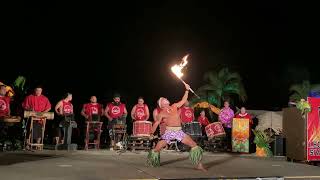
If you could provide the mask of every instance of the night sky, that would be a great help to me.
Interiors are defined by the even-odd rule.
[[[44,8],[35,8],[35,4],[24,4],[23,10],[9,15],[6,22],[4,38],[4,55],[1,61],[9,73],[1,74],[0,80],[9,83],[18,75],[25,75],[29,84],[41,83],[44,87],[44,93],[55,104],[66,91],[74,93],[74,103],[80,105],[88,100],[90,95],[97,95],[100,102],[110,101],[114,91],[121,93],[125,102],[133,104],[138,96],[144,96],[147,103],[153,106],[159,96],[165,96],[174,101],[181,97],[184,90],[182,84],[170,73],[170,66],[179,62],[185,54],[190,54],[189,62],[184,78],[195,90],[203,84],[202,76],[206,71],[227,67],[241,74],[249,98],[246,104],[250,109],[278,109],[287,105],[288,97],[288,88],[291,83],[298,82],[306,78],[310,78],[312,82],[319,82],[319,65],[312,65],[307,63],[311,56],[305,44],[305,39],[309,36],[303,25],[305,21],[300,15],[289,12],[289,8],[285,1],[246,2],[240,2],[200,3],[196,1],[192,2],[177,3],[161,1],[153,4],[135,3],[113,4],[73,4],[72,8],[63,8],[65,4],[42,4]],[[290,22],[294,22],[294,26],[289,27]]]

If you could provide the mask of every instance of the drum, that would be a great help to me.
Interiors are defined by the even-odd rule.
[[[224,136],[226,135],[223,127],[221,123],[219,122],[214,122],[216,123],[212,123],[206,126],[205,129],[207,136],[208,137],[217,137]]]
[[[202,131],[201,126],[199,122],[191,122],[189,123],[185,123],[182,128],[185,133],[191,136],[202,136]]]
[[[96,114],[92,114],[90,120],[91,121],[95,122],[99,122],[100,120],[100,115]]]
[[[24,111],[24,118],[34,117],[41,118],[45,117],[45,118],[49,120],[53,120],[54,118],[54,113],[52,112],[40,112],[28,111]]]
[[[21,121],[21,117],[19,116],[10,116],[8,117],[0,118],[0,121],[8,123],[19,123]]]
[[[150,136],[150,135],[152,131],[152,123],[148,121],[135,121],[133,124],[133,136]]]

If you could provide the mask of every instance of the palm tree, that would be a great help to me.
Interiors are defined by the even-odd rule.
[[[301,99],[307,99],[308,96],[310,92],[315,91],[319,91],[320,93],[320,84],[314,84],[312,85],[307,79],[300,84],[295,84],[291,86],[290,85],[289,91],[291,95],[290,96],[290,101],[299,101]]]
[[[200,87],[196,92],[200,95],[201,99],[193,99],[192,102],[206,101],[219,107],[221,107],[222,102],[235,96],[239,97],[239,100],[243,102],[246,101],[247,97],[244,87],[242,83],[242,79],[240,75],[238,73],[234,72],[229,72],[229,68],[223,68],[218,72],[214,71],[210,71],[204,74],[204,82],[205,80],[206,84]]]
[[[18,76],[14,82],[12,84],[13,89],[14,93],[14,97],[13,95],[14,101],[12,102],[12,106],[11,108],[15,114],[19,115],[23,114],[23,110],[21,106],[21,104],[26,94],[27,89],[26,88],[26,78],[23,76]]]

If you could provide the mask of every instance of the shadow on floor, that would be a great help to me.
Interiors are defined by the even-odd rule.
[[[182,157],[184,158],[180,158],[176,159],[163,162],[161,162],[161,166],[170,164],[175,163],[181,161],[188,160],[188,157]]]
[[[26,162],[33,161],[37,161],[47,159],[58,158],[58,156],[54,155],[41,154],[37,154],[19,153],[1,153],[0,151],[0,157],[1,161],[0,162],[0,166],[4,166],[9,165]]]

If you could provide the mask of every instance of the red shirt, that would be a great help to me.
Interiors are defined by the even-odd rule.
[[[96,103],[95,104],[91,103],[87,103],[89,104],[84,104],[83,109],[84,107],[85,114],[89,116],[98,114],[99,115],[103,114],[102,113],[101,108],[102,108],[100,104]]]
[[[198,119],[198,121],[201,125],[202,126],[204,127],[210,124],[210,123],[207,117],[205,117],[199,116]]]
[[[125,104],[120,103],[119,105],[116,105],[112,103],[110,103],[106,106],[109,108],[109,111],[107,112],[111,118],[116,119],[114,118],[118,118],[120,117],[124,114]]]
[[[146,120],[147,116],[147,112],[146,108],[147,106],[145,103],[143,106],[139,106],[138,104],[134,106],[137,108],[135,109],[134,116],[135,120],[141,121]]]
[[[51,105],[47,97],[43,96],[44,95],[37,96],[32,94],[32,95],[27,96],[24,101],[22,105],[25,110],[32,110],[36,112],[43,112],[51,108]]]
[[[193,121],[194,119],[194,112],[192,108],[188,107],[184,107],[180,108],[180,116],[182,123],[188,123]]]
[[[253,122],[250,114],[247,113],[243,114],[240,113],[236,115],[235,118],[248,119],[249,119],[249,123],[252,124],[253,124]]]
[[[62,106],[63,114],[73,114],[73,106],[71,102],[68,102],[62,101],[63,105]]]
[[[4,96],[0,96],[0,116],[8,116],[9,114],[10,98],[11,97]]]

